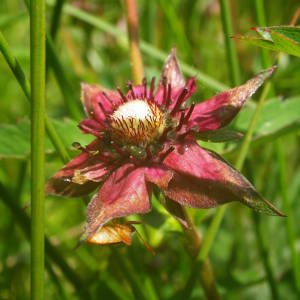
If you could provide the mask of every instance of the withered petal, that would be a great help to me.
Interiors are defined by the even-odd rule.
[[[109,165],[102,159],[101,154],[98,153],[99,141],[97,140],[86,146],[86,151],[75,157],[53,176],[49,180],[46,185],[46,193],[48,194],[66,196],[77,197],[89,194],[99,186],[99,182],[101,182],[105,176],[109,173],[113,166]]]
[[[199,146],[195,141],[187,141],[181,145],[175,145],[175,150],[168,155],[164,161],[164,164],[176,172],[170,182],[167,189],[164,189],[165,195],[183,205],[194,207],[207,208],[216,206],[227,202],[238,201],[243,203],[257,211],[272,215],[284,215],[274,207],[271,203],[266,200],[258,193],[250,182],[240,173],[231,166],[218,155],[210,150],[205,150]]]
[[[132,164],[127,163],[123,165],[110,175],[110,177],[106,180],[97,194],[93,198],[89,204],[86,211],[88,223],[83,239],[90,237],[93,234],[105,223],[112,219],[122,217],[133,214],[142,213],[147,213],[151,208],[149,198],[150,188],[145,181],[143,168],[137,168]]]
[[[224,91],[209,99],[196,105],[189,119],[188,128],[197,127],[199,132],[214,130],[228,125],[240,110],[248,98],[252,96],[263,83],[274,71],[276,67],[272,67],[260,73],[242,85],[229,90]]]

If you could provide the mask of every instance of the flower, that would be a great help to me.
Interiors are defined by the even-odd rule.
[[[196,139],[201,136],[222,130],[224,126],[228,125],[247,100],[274,71],[274,67],[262,72],[242,85],[220,93],[205,101],[198,104],[187,105],[187,101],[196,90],[195,78],[191,78],[186,82],[180,70],[174,48],[166,61],[162,71],[161,79],[156,90],[153,78],[149,88],[145,79],[140,86],[128,83],[129,90],[125,96],[120,89],[113,91],[104,89],[97,85],[82,84],[82,101],[87,117],[79,125],[83,133],[95,135],[95,140],[85,147],[76,144],[81,153],[67,164],[48,181],[46,188],[47,193],[59,195],[76,197],[88,194],[101,186],[87,206],[87,224],[84,238],[89,239],[110,220],[133,214],[144,214],[151,210],[150,198],[153,186],[158,187],[170,201],[169,210],[176,215],[176,204],[197,208],[209,208],[232,201],[239,201],[258,211],[273,215],[282,215],[273,205],[261,196],[247,179],[215,153],[199,146]]]

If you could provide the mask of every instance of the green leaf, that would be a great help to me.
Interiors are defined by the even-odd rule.
[[[0,124],[0,159],[7,158],[25,159],[29,156],[30,152],[30,123],[28,119],[24,119],[17,124]],[[54,120],[53,124],[62,140],[65,147],[72,150],[72,143],[75,141],[80,143],[84,145],[88,144],[94,138],[90,135],[86,135],[81,133],[77,126],[77,122],[69,119],[62,120]],[[46,139],[45,151],[48,154],[54,153],[55,151],[49,139]]]
[[[290,26],[274,26],[272,27],[258,27],[252,28],[262,37],[257,37],[245,35],[246,36],[240,35],[233,36],[233,38],[244,40],[253,44],[257,46],[280,52],[282,52],[300,57],[300,27]]]
[[[255,128],[254,135],[254,141],[264,142],[267,140],[273,139],[276,137],[300,130],[300,96],[296,97],[290,98],[284,100],[274,99],[267,101],[264,105],[258,121]],[[235,125],[235,129],[243,132],[247,130],[251,117],[255,109],[256,108],[252,106],[248,106],[243,109],[239,114],[236,120]]]

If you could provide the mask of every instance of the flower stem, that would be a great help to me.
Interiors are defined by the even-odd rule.
[[[45,143],[45,64],[46,59],[45,44],[45,32],[46,28],[45,19],[45,4],[44,0],[32,0],[30,7],[30,59],[31,89],[31,299],[35,300],[39,300],[44,298],[44,206],[44,169],[45,151],[44,147]]]
[[[143,64],[142,57],[139,45],[138,28],[138,18],[136,0],[126,0],[126,12],[127,22],[128,34],[129,46],[131,62],[133,77],[135,84],[140,84],[144,75],[144,69]]]
[[[200,263],[197,258],[197,254],[200,253],[203,248],[203,240],[201,235],[197,229],[193,221],[188,214],[185,208],[181,207],[183,215],[188,227],[181,226],[186,234],[190,242],[189,249],[190,256],[194,259],[192,262],[193,266],[189,277],[183,290],[180,294],[180,299],[189,299],[192,292],[197,279],[199,278],[205,294],[207,299],[212,300],[216,300],[221,299],[217,289],[214,273],[209,258],[206,256]],[[200,269],[200,274],[198,273]]]
[[[240,72],[237,53],[235,45],[231,38],[232,32],[233,31],[232,26],[232,20],[230,12],[229,3],[231,3],[227,0],[219,0],[221,11],[222,24],[223,28],[225,42],[226,48],[226,52],[230,78],[231,79],[231,83],[233,86],[237,86],[240,82]]]

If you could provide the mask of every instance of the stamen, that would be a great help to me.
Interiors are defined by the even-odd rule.
[[[166,101],[166,105],[165,103],[166,108],[170,108],[169,107],[171,103],[171,83],[168,83],[168,91]]]
[[[159,162],[163,162],[168,155],[172,152],[174,151],[175,147],[173,146],[171,146],[165,153],[161,154],[159,158]]]
[[[128,87],[131,92],[133,100],[134,99],[136,99],[136,96],[133,90],[133,85],[131,81],[128,81],[127,84]]]
[[[187,94],[189,90],[185,87],[180,94],[177,99],[177,101],[171,113],[171,115],[174,115],[179,110],[181,106],[184,101],[185,97]]]
[[[194,109],[195,105],[196,104],[192,104],[189,109],[188,112],[184,118],[183,123],[189,122],[188,121]]]
[[[109,114],[105,109],[102,103],[100,102],[98,102],[98,104],[104,114],[108,119],[109,115]],[[106,95],[104,91],[103,93],[104,97]]]
[[[117,90],[123,101],[125,104],[128,100],[126,96],[125,96],[119,87],[117,87]]]
[[[184,123],[184,112],[181,112],[181,114],[178,126],[176,127],[176,131],[179,131],[182,127]]]
[[[150,90],[150,99],[153,99],[154,95],[153,95],[155,84],[155,77],[152,77],[151,81]]]
[[[147,79],[144,77],[142,81],[142,83],[144,87],[144,99],[148,98],[147,97]]]
[[[159,142],[163,142],[166,138],[168,133],[172,130],[172,126],[170,126],[166,128],[161,136],[159,140]]]

